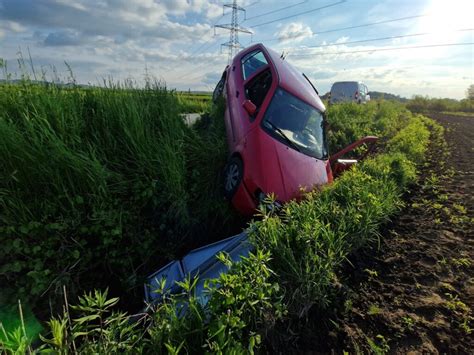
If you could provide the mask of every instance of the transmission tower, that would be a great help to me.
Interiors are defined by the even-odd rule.
[[[213,26],[216,28],[221,28],[226,29],[230,31],[230,40],[220,45],[223,46],[228,47],[228,61],[229,63],[240,48],[243,48],[238,39],[238,33],[241,32],[250,34],[254,34],[251,30],[244,28],[239,25],[238,18],[238,14],[240,10],[245,14],[245,9],[237,5],[237,0],[233,0],[233,2],[228,4],[224,4],[224,12],[226,7],[232,8],[232,20],[230,24],[223,24]]]

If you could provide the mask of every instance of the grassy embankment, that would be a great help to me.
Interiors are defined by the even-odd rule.
[[[206,100],[189,100],[155,85],[144,91],[128,88],[88,89],[33,85],[26,82],[22,85],[1,85],[0,90],[0,225],[0,274],[3,305],[8,300],[15,305],[17,297],[44,315],[48,314],[50,304],[57,304],[63,298],[61,285],[66,285],[70,297],[94,287],[111,287],[115,294],[125,295],[126,303],[140,304],[143,277],[160,265],[197,245],[237,232],[242,223],[222,197],[219,189],[221,171],[226,159],[223,121],[213,122],[210,130],[185,126],[180,114],[202,108]]]
[[[64,283],[105,287],[110,274],[92,283],[87,278],[89,270],[110,270],[127,282],[136,283],[138,263],[152,259],[158,247],[166,250],[166,242],[174,248],[182,242],[181,235],[190,236],[198,229],[219,231],[225,236],[229,209],[218,197],[216,186],[220,169],[207,169],[223,165],[225,158],[225,146],[221,118],[218,112],[213,113],[210,126],[201,130],[188,129],[176,118],[179,112],[174,96],[159,88],[149,91],[100,91],[88,93],[78,90],[36,89],[27,86],[4,92],[2,99],[10,108],[0,121],[0,135],[11,136],[0,152],[10,164],[2,190],[2,206],[8,213],[2,221],[2,238],[11,245],[4,273],[18,290],[38,295],[46,289]],[[429,139],[428,120],[414,116],[397,104],[374,102],[365,106],[349,105],[333,106],[328,114],[333,128],[329,138],[332,151],[366,134],[382,135],[384,152],[346,173],[331,186],[308,194],[301,203],[288,203],[279,214],[264,210],[253,224],[252,240],[256,248],[255,255],[232,267],[231,272],[208,284],[211,302],[203,309],[194,297],[192,280],[182,285],[183,295],[169,298],[145,318],[148,327],[128,323],[126,313],[109,313],[118,300],[105,301],[104,293],[86,295],[71,312],[72,322],[67,314],[51,320],[48,327],[53,331],[44,340],[44,347],[62,351],[129,351],[162,352],[239,351],[256,349],[264,343],[267,348],[284,344],[293,344],[316,313],[334,306],[338,290],[341,267],[350,253],[378,240],[378,229],[402,206],[401,193],[416,177],[415,165],[421,162]],[[175,310],[184,298],[189,305],[185,314],[178,315]],[[8,347],[24,346],[29,340],[25,337]],[[32,261],[42,261],[38,270],[31,270]],[[25,258],[25,249],[33,255]],[[44,265],[48,265],[49,273],[44,273]]]

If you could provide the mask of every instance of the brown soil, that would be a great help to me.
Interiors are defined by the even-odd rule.
[[[440,140],[433,142],[427,163],[421,169],[420,183],[408,193],[406,208],[382,235],[380,247],[356,256],[351,260],[353,267],[348,282],[350,296],[339,316],[331,322],[333,330],[329,332],[324,345],[318,344],[314,347],[342,354],[343,350],[352,352],[429,353],[474,353],[473,313],[474,299],[474,214],[474,117],[462,117],[433,114],[433,118],[445,127],[445,138],[448,146]]]

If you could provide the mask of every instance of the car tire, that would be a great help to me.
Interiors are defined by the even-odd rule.
[[[212,99],[212,100],[215,104],[219,98],[222,97],[225,83],[225,76],[222,76],[218,83],[217,84],[213,92]]]
[[[243,164],[242,160],[238,157],[232,157],[228,162],[224,170],[224,195],[228,200],[232,199],[240,185],[242,181],[243,177]]]

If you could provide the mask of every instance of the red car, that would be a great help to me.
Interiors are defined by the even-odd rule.
[[[263,197],[269,193],[275,193],[277,201],[284,202],[301,196],[302,188],[310,189],[314,187],[331,183],[333,179],[332,162],[336,162],[338,171],[355,162],[329,159],[326,138],[325,106],[320,99],[317,91],[307,77],[295,69],[276,52],[260,44],[256,44],[237,54],[230,65],[226,68],[214,92],[214,99],[223,94],[226,100],[225,123],[230,157],[224,173],[224,192],[238,211],[246,215],[253,214]],[[362,142],[357,142],[333,157],[338,157]],[[364,142],[372,140],[376,137],[367,137]]]

